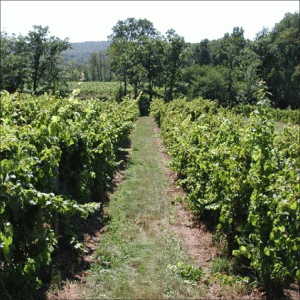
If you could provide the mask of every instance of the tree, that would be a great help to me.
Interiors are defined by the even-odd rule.
[[[11,93],[17,91],[22,92],[26,83],[28,79],[29,73],[29,51],[24,37],[20,35],[17,38],[14,34],[11,38],[4,30],[1,34],[1,68],[0,85],[0,89],[4,89]]]
[[[271,70],[276,59],[276,49],[273,44],[272,46],[271,40],[269,34],[270,30],[266,27],[264,27],[261,31],[256,34],[256,37],[254,41],[249,45],[250,49],[254,51],[258,56],[261,62],[261,64],[258,69],[259,74],[261,78],[265,81],[267,80],[268,74]]]
[[[256,40],[251,44],[251,49],[260,57],[261,63],[260,67],[258,68],[260,77],[265,81],[271,94],[270,98],[273,106],[283,108],[290,106],[293,108],[300,108],[300,85],[299,87],[300,73],[299,71],[300,67],[300,54],[299,47],[300,43],[299,34],[299,13],[287,13],[281,21],[275,25],[271,31],[264,27],[256,36]]]
[[[209,40],[207,39],[205,39],[201,41],[199,45],[196,46],[195,51],[195,62],[201,65],[208,65],[212,63],[212,59],[210,51],[208,45]]]
[[[236,77],[233,83],[233,87],[236,93],[236,102],[254,103],[256,100],[256,95],[258,91],[259,87],[260,78],[258,72],[261,62],[258,55],[248,47],[241,50],[239,57],[237,59],[238,66],[236,68]]]
[[[129,18],[123,21],[118,21],[116,25],[112,28],[113,32],[108,38],[111,42],[109,49],[110,62],[113,70],[124,83],[124,89],[123,93],[126,94],[128,81],[134,84],[135,93],[137,94],[137,88],[140,83],[142,78],[145,78],[145,73],[148,73],[147,77],[149,90],[148,91],[151,99],[152,91],[152,70],[150,66],[151,56],[148,51],[144,57],[141,53],[145,53],[146,47],[150,51],[151,47],[150,44],[159,36],[159,32],[154,27],[152,23],[146,19],[141,19],[137,20],[134,18]]]
[[[121,80],[124,84],[124,89],[123,93],[126,94],[127,92],[127,85],[128,81],[127,79],[129,72],[129,70],[132,66],[132,62],[130,61],[130,57],[133,45],[133,42],[126,41],[124,37],[122,38],[116,38],[109,48],[108,51],[109,54],[111,67],[116,76],[118,80]]]
[[[270,33],[271,42],[276,46],[276,60],[274,66],[274,71],[270,74],[269,78],[274,79],[271,90],[276,96],[276,105],[282,108],[286,108],[290,106],[294,108],[300,107],[300,90],[299,81],[300,53],[299,48],[300,44],[299,31],[299,13],[287,13],[281,21],[275,25],[274,29]]]
[[[104,52],[100,51],[98,59],[99,63],[100,79],[100,80],[105,81],[109,81],[112,79],[111,72],[111,65],[110,67],[108,56],[106,52]]]
[[[78,63],[73,60],[71,60],[66,63],[66,69],[68,81],[77,81],[81,78],[81,74],[83,71],[83,67],[82,65]]]
[[[97,66],[97,70],[98,80],[100,81],[104,81],[104,76],[105,60],[105,53],[101,51],[100,51],[98,55]]]
[[[88,69],[86,65],[83,65],[83,81],[90,81],[90,77]]]
[[[89,59],[89,67],[91,79],[93,81],[99,80],[99,77],[97,73],[97,67],[98,63],[97,54],[94,52],[92,52]]]
[[[215,67],[210,65],[201,65],[197,64],[190,67],[185,70],[185,74],[183,79],[188,85],[188,97],[192,99],[200,96],[206,99],[218,100],[221,105],[224,105],[226,102],[226,76],[227,68],[223,66],[219,66]]]
[[[164,48],[165,42],[159,37],[153,40],[147,37],[142,37],[141,40],[142,41],[139,45],[136,52],[137,53],[138,61],[144,69],[143,77],[147,83],[147,91],[149,95],[149,102],[153,101],[152,100],[153,94],[153,89],[154,85],[161,85],[160,79],[162,75],[163,71],[163,62]]]
[[[70,46],[68,39],[62,40],[53,36],[47,39],[48,27],[33,25],[33,31],[29,31],[28,36],[24,37],[20,36],[17,39],[14,34],[11,38],[5,33],[1,34],[1,63],[2,77],[1,88],[12,92],[17,90],[22,92],[25,88],[29,91],[37,92],[39,86],[39,92],[48,91],[54,91],[63,85],[59,84],[67,81],[64,75],[64,68],[59,54]]]
[[[166,94],[165,99],[168,102],[173,99],[173,90],[176,82],[179,77],[181,68],[180,69],[183,58],[183,55],[185,47],[185,43],[184,38],[175,33],[175,30],[171,29],[166,32],[167,36],[165,50],[164,64],[165,66]]]
[[[147,79],[147,71],[144,65],[143,58],[144,50],[143,46],[139,45],[134,45],[136,46],[132,48],[132,52],[130,53],[131,57],[132,64],[131,68],[128,69],[128,75],[130,84],[132,85],[134,89],[134,94],[136,98],[138,94],[138,91],[144,89],[144,85]]]
[[[45,47],[46,41],[46,37],[48,33],[48,27],[44,27],[35,25],[33,26],[34,30],[33,31],[29,31],[27,38],[28,44],[31,54],[31,64],[30,64],[32,75],[31,73],[31,77],[33,84],[33,91],[36,92],[38,83],[39,81],[43,76],[45,68],[45,63],[41,61],[42,58],[45,53],[46,49]]]
[[[233,31],[229,36],[229,33],[225,33],[224,37],[222,39],[219,44],[219,46],[216,51],[215,60],[215,65],[222,65],[228,68],[227,77],[227,98],[229,102],[228,105],[232,107],[235,95],[234,92],[233,85],[236,69],[239,60],[238,58],[242,50],[246,46],[246,41],[244,38],[244,32],[243,28],[235,27],[234,26]]]
[[[62,63],[62,59],[59,54],[63,51],[70,47],[68,40],[62,40],[56,37],[52,36],[46,41],[45,47],[45,52],[43,61],[44,63],[44,78],[42,78],[44,85],[44,90],[55,92],[58,88],[62,88],[63,85],[66,85],[66,71]]]
[[[113,32],[112,34],[108,36],[109,42],[110,40],[113,44],[117,39],[121,39],[120,38],[124,41],[128,41],[135,42],[139,41],[141,37],[145,37],[146,36],[150,38],[155,39],[159,34],[159,32],[154,28],[153,23],[146,19],[141,19],[137,20],[134,18],[127,18],[127,19],[123,21],[119,20],[116,25],[112,28]]]

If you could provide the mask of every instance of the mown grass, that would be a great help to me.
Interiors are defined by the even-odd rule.
[[[168,298],[198,298],[206,294],[207,288],[203,282],[190,280],[184,276],[180,276],[180,272],[172,272],[170,265],[175,266],[179,261],[184,265],[192,265],[192,258],[187,254],[187,250],[180,239],[171,229],[169,223],[175,216],[175,208],[171,205],[166,193],[168,186],[162,168],[158,150],[154,141],[153,122],[149,117],[143,117],[138,120],[132,143],[132,150],[129,167],[127,171],[123,182],[113,196],[107,209],[107,213],[112,217],[107,229],[101,238],[99,247],[96,251],[87,282],[81,292],[83,298],[126,298],[132,299],[137,298],[141,299]]]

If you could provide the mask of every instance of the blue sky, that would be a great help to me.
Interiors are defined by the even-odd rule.
[[[284,17],[285,13],[299,11],[299,1],[293,1],[175,1],[23,1],[9,1],[1,0],[1,29],[9,33],[26,35],[33,25],[49,26],[50,34],[63,39],[69,36],[70,42],[97,41],[106,40],[108,35],[112,33],[112,27],[120,20],[124,20],[130,17],[148,19],[153,23],[155,28],[163,34],[170,28],[175,29],[178,34],[184,37],[186,42],[196,43],[206,38],[210,40],[220,38],[227,32],[231,32],[234,26],[244,27],[246,38],[253,39],[263,26],[271,28]]]

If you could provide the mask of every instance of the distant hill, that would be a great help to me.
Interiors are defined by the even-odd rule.
[[[71,43],[72,49],[69,49],[61,53],[65,61],[74,60],[78,61],[76,62],[81,62],[86,63],[91,53],[94,52],[98,53],[101,51],[105,53],[107,49],[110,43],[111,42],[105,41],[88,41],[90,42]]]

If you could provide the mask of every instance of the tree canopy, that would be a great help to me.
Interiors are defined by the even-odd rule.
[[[225,33],[223,37],[219,39],[210,41],[206,39],[195,45],[190,45],[191,53],[190,64],[185,70],[183,80],[185,87],[183,91],[191,96],[194,95],[200,95],[206,98],[212,95],[207,84],[212,84],[211,74],[214,74],[216,70],[220,74],[215,77],[220,86],[218,88],[224,92],[223,97],[218,93],[214,93],[221,104],[233,106],[239,103],[256,103],[257,99],[257,92],[260,90],[259,83],[262,79],[269,93],[268,96],[273,107],[278,107],[283,109],[289,107],[295,109],[300,107],[300,88],[299,81],[300,77],[299,24],[299,12],[287,13],[281,21],[275,24],[274,28],[270,29],[263,27],[261,31],[257,33],[256,38],[252,41],[244,39],[244,29],[239,27],[234,27],[232,33]],[[205,69],[204,66],[210,66]]]
[[[29,31],[27,36],[20,35],[17,37],[14,35],[10,37],[6,32],[1,33],[1,64],[2,76],[0,84],[0,89],[4,89],[10,92],[21,91],[30,91],[37,93],[48,91],[54,92],[62,88],[66,81],[64,75],[64,69],[60,55],[60,53],[70,47],[69,39],[62,40],[54,36],[47,37],[49,33],[49,28],[40,26],[34,25],[33,30]]]
[[[176,85],[182,65],[182,56],[185,46],[184,38],[179,36],[173,29],[166,32],[167,37],[162,36],[154,27],[152,23],[145,19],[139,19],[129,18],[124,21],[120,21],[112,28],[113,32],[108,38],[111,42],[108,53],[110,57],[112,69],[117,78],[123,81],[124,93],[127,93],[127,84],[129,83],[133,85],[136,96],[139,89],[142,90],[149,95],[149,101],[152,101],[154,87],[165,88],[165,99],[169,101],[173,98],[173,92]]]

